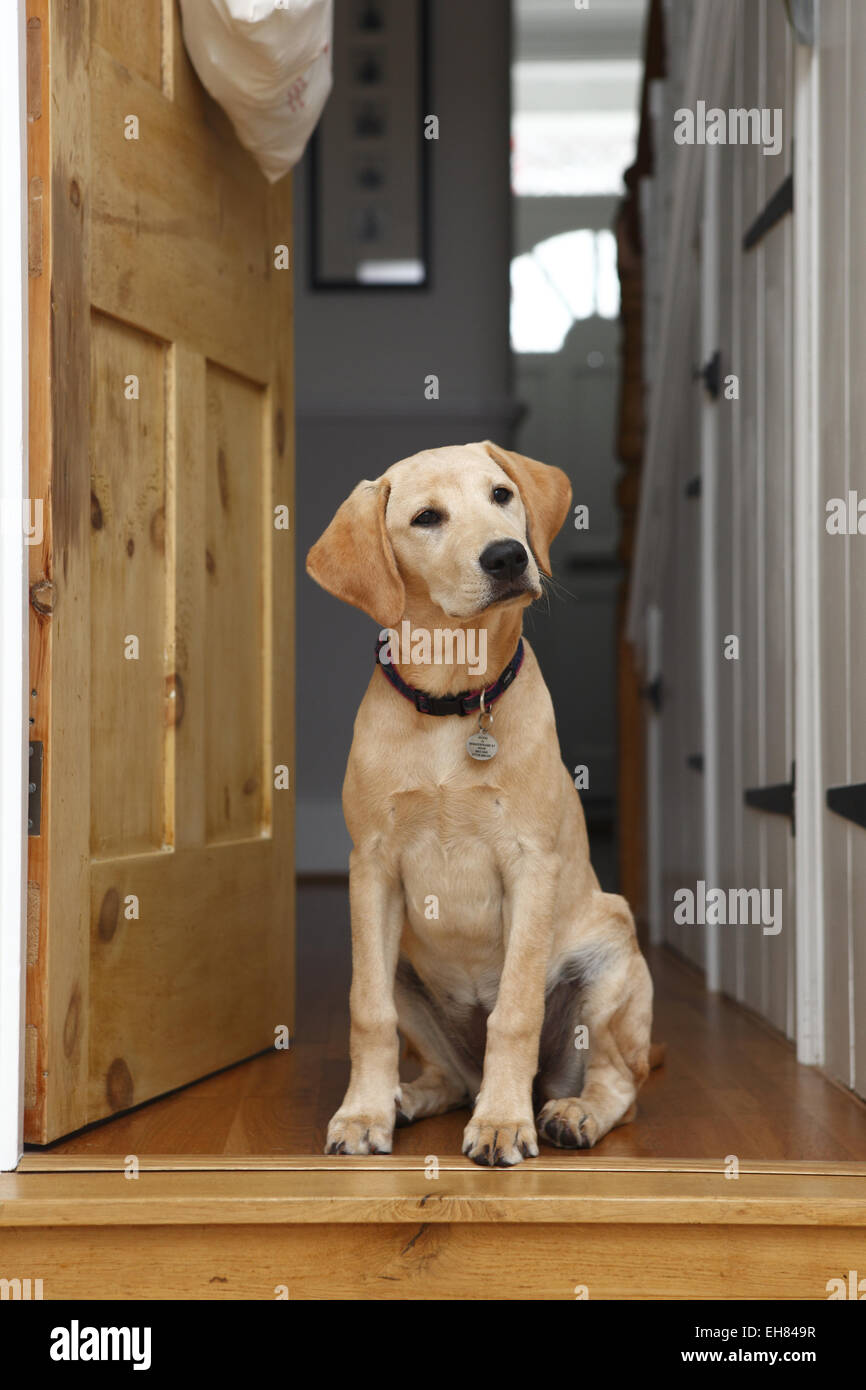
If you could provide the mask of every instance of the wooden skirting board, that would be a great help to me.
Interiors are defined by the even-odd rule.
[[[271,1299],[286,1295],[298,1299],[705,1299],[826,1299],[827,1282],[863,1265],[866,1183],[863,1164],[742,1163],[739,1178],[726,1178],[723,1164],[544,1157],[513,1171],[475,1171],[459,1158],[440,1160],[436,1179],[419,1159],[142,1158],[136,1179],[124,1177],[124,1158],[76,1158],[28,1155],[16,1173],[0,1175],[0,1277],[42,1279],[45,1298]]]

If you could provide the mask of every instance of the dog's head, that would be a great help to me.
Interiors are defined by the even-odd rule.
[[[468,620],[497,605],[527,605],[541,594],[541,574],[550,574],[549,547],[569,511],[572,490],[565,474],[557,469],[486,442],[426,451],[393,465],[378,480],[361,482],[339,508],[333,520],[307,556],[307,571],[323,588],[368,613],[384,627],[395,627],[413,601],[433,604],[451,619]]]

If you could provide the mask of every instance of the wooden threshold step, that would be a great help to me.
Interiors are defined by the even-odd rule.
[[[313,1169],[177,1171],[142,1169],[134,1180],[116,1169],[86,1172],[34,1171],[0,1175],[0,1277],[42,1278],[45,1298],[273,1299],[335,1299],[762,1298],[826,1299],[828,1282],[862,1266],[866,1220],[866,1178],[861,1173],[743,1172],[738,1180],[726,1179],[721,1171],[623,1171],[551,1168],[485,1172],[441,1168],[438,1179],[427,1179],[422,1168],[376,1169],[324,1165]]]

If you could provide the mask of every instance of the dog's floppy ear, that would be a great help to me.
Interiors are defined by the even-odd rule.
[[[403,615],[405,592],[385,525],[385,510],[390,489],[382,479],[361,482],[339,508],[329,526],[307,554],[306,572],[327,591],[365,612],[384,627],[396,627]]]
[[[550,546],[569,512],[572,495],[571,483],[562,470],[500,447],[489,441],[484,441],[483,448],[506,473],[519,490],[527,516],[529,541],[539,567],[548,577],[551,573],[549,552]]]

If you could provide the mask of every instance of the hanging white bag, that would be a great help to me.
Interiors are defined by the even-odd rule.
[[[320,115],[331,88],[333,0],[180,0],[185,45],[196,71],[205,88],[229,115],[241,143],[253,154],[269,181],[276,182],[298,162]]]

